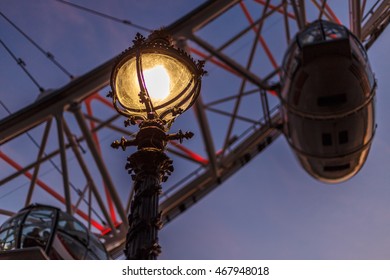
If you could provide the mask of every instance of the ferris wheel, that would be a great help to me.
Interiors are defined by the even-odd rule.
[[[328,38],[336,37],[344,31],[337,27],[342,26],[358,43],[356,47],[368,52],[384,31],[390,21],[390,1],[341,1],[265,0],[242,1],[234,0],[219,0],[205,2],[166,27],[177,46],[184,49],[193,56],[206,61],[207,76],[203,78],[201,93],[192,110],[178,118],[170,130],[188,130],[194,132],[195,138],[181,143],[175,140],[169,142],[167,152],[172,159],[175,169],[168,181],[163,184],[160,206],[164,223],[169,223],[201,200],[265,150],[283,133],[286,120],[280,89],[284,82],[284,59],[291,51],[297,35],[306,30],[316,22],[326,22],[325,27],[334,30]],[[42,203],[56,206],[73,215],[105,240],[105,247],[112,256],[117,256],[123,250],[127,229],[127,218],[134,192],[131,179],[123,167],[131,150],[125,153],[111,150],[110,143],[122,135],[134,137],[137,128],[123,126],[123,120],[114,109],[110,100],[106,98],[111,71],[117,59],[113,58],[73,79],[69,82],[52,90],[41,89],[38,99],[7,115],[3,114],[0,123],[1,164],[0,191],[0,216],[3,221],[31,203]],[[374,87],[374,78],[370,77],[372,81],[365,86]],[[4,104],[7,99],[5,93],[0,96]],[[322,139],[327,144],[330,140],[325,135]],[[369,124],[373,132],[375,124]]]

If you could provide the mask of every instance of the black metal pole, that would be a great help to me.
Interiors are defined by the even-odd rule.
[[[158,230],[162,228],[161,215],[158,210],[159,202],[159,196],[161,193],[161,183],[166,181],[168,177],[174,170],[171,159],[166,155],[164,151],[169,140],[180,140],[192,138],[193,133],[189,132],[183,133],[180,131],[175,134],[166,134],[166,130],[164,122],[157,118],[153,118],[142,121],[140,125],[140,130],[137,134],[136,138],[132,140],[127,140],[123,137],[118,141],[113,142],[111,146],[116,149],[120,147],[124,150],[129,146],[137,146],[137,151],[128,158],[128,162],[126,168],[134,181],[135,194],[130,209],[130,213],[128,217],[129,227],[126,240],[125,254],[127,259],[132,260],[155,260],[162,250],[158,242]]]
[[[140,125],[140,130],[134,140],[127,140],[122,137],[121,141],[115,141],[111,146],[115,148],[122,147],[123,151],[128,146],[137,146],[137,151],[128,158],[128,162],[126,168],[134,181],[135,194],[130,209],[130,213],[128,217],[129,229],[126,240],[125,254],[127,259],[134,260],[134,259],[151,260],[156,259],[161,251],[161,247],[158,243],[158,230],[162,227],[161,218],[161,214],[158,210],[159,202],[159,196],[161,192],[161,183],[166,180],[173,170],[172,161],[164,152],[169,135],[166,134],[163,122],[158,119],[144,120]]]
[[[161,214],[158,210],[159,202],[159,196],[161,193],[161,184],[167,169],[170,165],[171,161],[162,150],[150,148],[142,148],[128,158],[129,162],[128,167],[132,169],[134,173],[134,183],[135,193],[128,220],[129,224],[129,229],[126,240],[126,246],[125,253],[127,259],[155,260],[161,251],[161,248],[158,242],[158,230],[162,227],[161,218]]]

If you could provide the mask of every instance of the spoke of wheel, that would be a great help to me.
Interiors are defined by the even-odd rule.
[[[46,124],[39,150],[36,162],[39,162],[43,156],[47,141],[51,126],[52,120],[53,119],[49,119]],[[36,182],[36,181],[39,171],[41,164],[37,163],[35,166],[29,189],[26,197],[25,206],[28,206],[31,202],[31,200]]]

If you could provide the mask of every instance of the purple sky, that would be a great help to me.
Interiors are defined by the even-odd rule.
[[[388,58],[390,43],[388,28],[369,51],[371,65],[378,81],[376,116],[378,127],[370,154],[363,169],[349,181],[336,185],[328,185],[315,181],[301,168],[283,137],[279,137],[266,151],[254,159],[221,186],[165,227],[160,234],[160,242],[163,248],[161,259],[390,259],[390,128],[387,121],[390,117],[388,88],[390,88]],[[106,20],[51,0],[1,0],[0,11],[10,18],[45,49],[49,51],[76,76],[81,75],[120,53],[128,47],[137,29]],[[152,29],[171,23],[196,7],[204,1],[154,1],[150,0],[136,1],[115,0],[111,1],[74,1],[73,2]],[[0,37],[15,53],[26,61],[28,68],[45,88],[58,88],[70,81],[13,29],[5,20],[0,19]],[[4,49],[0,49],[0,82],[2,86],[0,99],[13,112],[33,102],[38,97],[38,91]],[[212,90],[228,91],[231,84],[213,76],[214,65],[205,66],[209,73],[202,98],[207,99],[213,94]],[[6,195],[11,188],[26,184],[26,180],[20,179],[0,188],[0,205],[13,205],[19,195]],[[27,163],[23,156],[27,151],[8,143],[0,149],[22,163]],[[194,113],[188,112],[174,127],[179,129],[192,120]],[[126,153],[112,152],[106,157],[121,157],[115,164],[125,164]],[[0,160],[1,179],[13,170]],[[121,135],[104,136],[106,146]],[[204,31],[213,35],[217,41],[220,32],[217,28]],[[283,57],[284,49],[273,49],[278,58]],[[0,106],[0,119],[8,115]],[[23,137],[18,143],[28,143],[28,139]],[[114,174],[125,173],[122,166]],[[180,165],[175,172],[186,172]],[[187,145],[196,145],[196,141]]]

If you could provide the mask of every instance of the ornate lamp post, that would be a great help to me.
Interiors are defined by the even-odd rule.
[[[174,47],[169,36],[162,30],[152,32],[147,39],[138,33],[133,41],[134,45],[120,55],[111,75],[111,85],[112,91],[109,95],[113,100],[113,105],[118,112],[128,118],[125,122],[125,126],[138,123],[140,129],[134,140],[128,140],[123,137],[119,140],[112,143],[112,147],[125,149],[129,146],[137,146],[137,151],[128,158],[126,168],[134,181],[135,194],[128,219],[129,229],[127,236],[125,252],[127,259],[156,259],[161,250],[158,241],[158,231],[162,225],[158,208],[162,182],[166,181],[173,170],[172,161],[164,152],[168,140],[181,140],[191,138],[194,134],[190,132],[184,133],[166,134],[175,118],[192,106],[199,94],[201,86],[201,77],[206,73],[203,69],[204,61],[195,62],[187,53]]]

